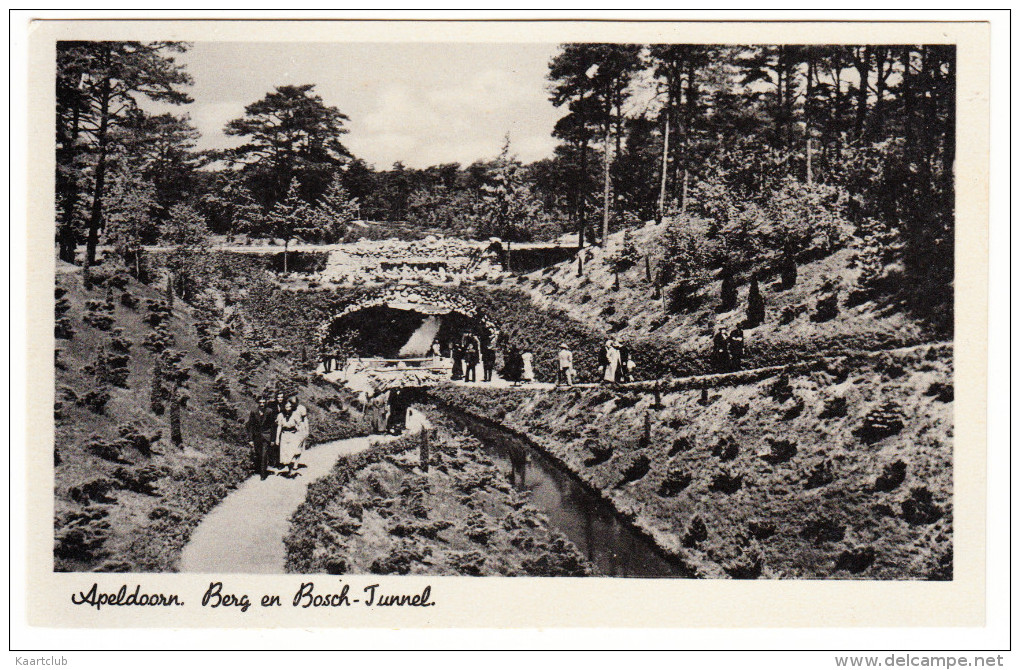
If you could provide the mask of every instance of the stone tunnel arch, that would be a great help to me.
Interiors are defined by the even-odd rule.
[[[392,287],[375,292],[346,306],[326,319],[320,326],[319,339],[324,351],[334,349],[343,343],[361,357],[386,358],[411,358],[428,355],[433,341],[439,342],[444,348],[467,333],[473,334],[482,346],[492,346],[498,338],[499,330],[475,303],[459,295],[431,287],[418,285],[411,287]]]

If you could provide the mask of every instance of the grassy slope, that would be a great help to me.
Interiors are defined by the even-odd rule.
[[[199,351],[193,311],[179,299],[167,327],[174,337],[173,348],[185,352],[184,366],[200,362],[217,364],[229,386],[238,420],[224,419],[213,404],[223,393],[213,385],[213,376],[192,369],[188,404],[182,412],[183,450],[177,450],[169,441],[168,414],[154,415],[149,404],[153,354],[141,345],[152,329],[144,320],[146,299],[161,299],[160,292],[132,281],[123,289],[110,289],[115,306],[112,328],[123,328],[122,338],[131,343],[127,388],[113,388],[103,414],[75,402],[96,385],[86,367],[109,340],[110,334],[83,322],[86,300],[105,300],[109,289],[97,286],[85,292],[79,271],[57,275],[57,285],[67,291],[68,313],[75,334],[71,340],[57,340],[56,399],[59,404],[55,425],[56,450],[59,463],[55,468],[56,570],[171,571],[177,556],[200,517],[250,473],[250,458],[241,424],[251,406],[250,389],[244,386],[235,365],[244,343],[216,338],[212,355]],[[337,391],[329,385],[318,386],[280,366],[264,364],[247,381],[257,390],[270,378],[292,378],[312,415],[313,439],[323,440],[349,436],[351,429],[343,414],[330,410]],[[142,435],[162,434],[150,455],[118,442],[118,426],[133,424]],[[121,462],[114,462],[115,452],[98,456],[93,446],[113,444]],[[125,290],[139,301],[133,310],[119,302]],[[139,477],[150,479],[148,488],[130,483]]]
[[[837,363],[825,369],[790,378],[794,398],[781,402],[770,395],[777,378],[712,390],[705,406],[697,390],[664,395],[662,409],[653,408],[651,395],[601,389],[549,392],[448,388],[436,391],[446,400],[524,432],[610,499],[619,511],[652,534],[663,548],[682,556],[704,576],[897,579],[952,578],[952,397],[927,395],[952,383],[951,349],[923,347],[913,352],[883,356],[858,367]],[[906,426],[898,433],[870,444],[855,434],[868,412],[886,402],[896,403]],[[619,485],[628,466],[641,454],[649,458],[649,471],[632,483]],[[897,460],[907,465],[904,481],[875,486]],[[797,451],[787,458],[770,459],[774,441],[791,441]],[[836,397],[845,399],[846,415],[826,416],[823,408]],[[608,462],[591,464],[592,447],[614,449]],[[720,474],[742,480],[736,491],[717,490]],[[662,487],[671,470],[675,481],[691,480],[680,491],[664,492]],[[651,418],[651,439],[646,446],[641,440],[646,410]],[[695,517],[705,524],[706,538],[698,539]]]

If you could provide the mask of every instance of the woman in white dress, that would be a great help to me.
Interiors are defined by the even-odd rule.
[[[279,448],[281,465],[286,465],[288,472],[292,472],[300,466],[300,457],[304,449],[309,432],[307,409],[299,403],[296,395],[292,394],[286,400],[282,409],[277,417],[277,441]]]
[[[534,382],[535,376],[533,366],[533,354],[530,352],[526,352],[522,354],[523,366],[522,381],[529,382]]]
[[[609,341],[606,346],[606,352],[607,364],[603,375],[604,381],[615,384],[617,372],[620,362],[620,354],[617,345],[614,341]]]

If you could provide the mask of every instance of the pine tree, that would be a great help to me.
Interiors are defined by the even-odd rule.
[[[489,182],[482,185],[482,214],[478,232],[480,236],[495,236],[507,241],[522,241],[531,238],[531,230],[543,217],[542,203],[534,196],[524,178],[519,160],[510,153],[510,139],[507,135],[501,152],[488,176]]]
[[[108,223],[106,206],[111,169],[124,138],[131,135],[123,131],[136,123],[140,115],[139,101],[145,98],[160,103],[183,104],[192,101],[180,88],[191,84],[191,79],[174,57],[187,49],[187,45],[179,42],[96,41],[65,41],[57,43],[57,128],[58,194],[62,212],[61,256],[66,260],[73,251],[75,221],[87,222],[85,265],[95,264],[100,233]],[[87,153],[90,167],[88,181],[81,169],[81,159]],[[81,210],[86,199],[89,203],[87,217]]]
[[[288,189],[286,197],[276,204],[265,219],[265,228],[271,237],[283,239],[284,243],[283,268],[284,273],[289,272],[289,246],[292,241],[303,236],[316,236],[321,234],[324,221],[322,217],[316,215],[315,211],[301,198],[297,181],[292,180]]]
[[[322,223],[318,225],[325,240],[329,243],[338,243],[342,241],[351,222],[357,218],[360,207],[358,199],[351,196],[338,174],[317,202],[315,209],[322,217]]]

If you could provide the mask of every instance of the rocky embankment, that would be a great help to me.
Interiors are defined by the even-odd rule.
[[[764,378],[720,376],[700,389],[666,390],[659,400],[648,390],[597,388],[546,391],[441,387],[430,392],[438,401],[496,421],[523,434],[597,490],[628,519],[705,578],[952,579],[952,450],[953,428],[952,347],[933,345],[855,359],[835,358],[808,369],[800,367]]]

